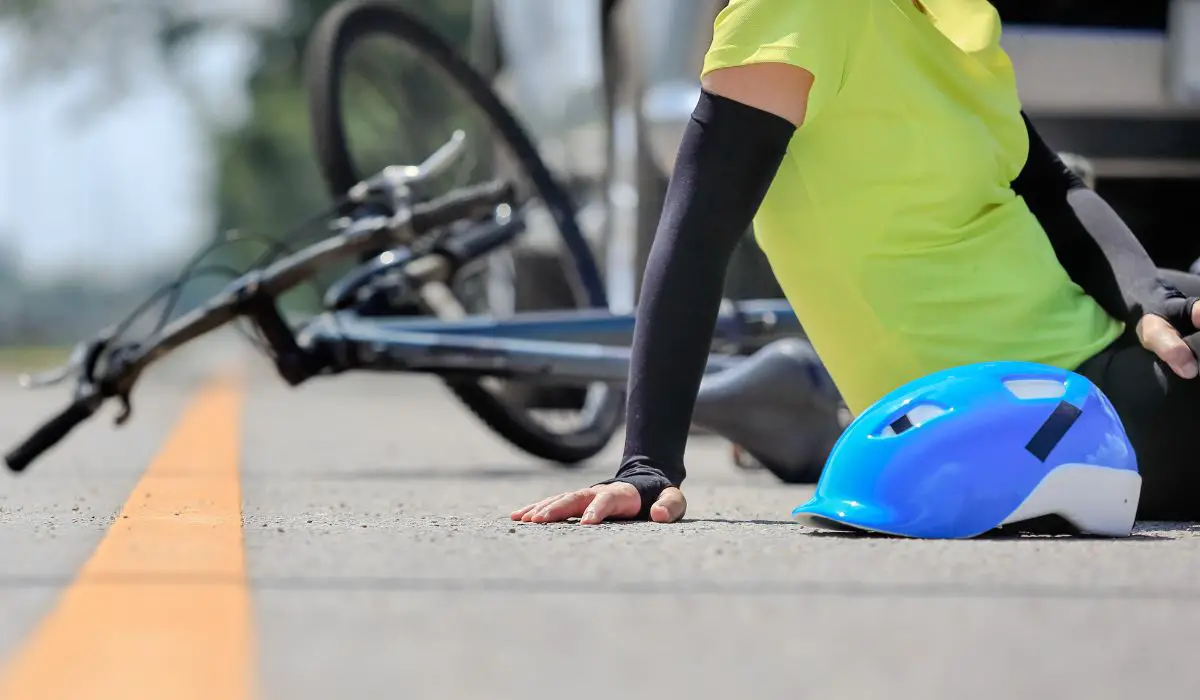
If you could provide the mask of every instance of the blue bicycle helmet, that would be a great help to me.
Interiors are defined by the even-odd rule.
[[[1039,364],[1020,362],[991,362],[945,370],[912,382],[889,393],[855,418],[832,449],[811,500],[793,511],[794,518],[819,527],[858,530],[918,538],[969,538],[1003,527],[1056,515],[1081,533],[1118,537],[1131,535],[1141,488],[1135,453],[1111,403],[1093,383],[1076,373]]]

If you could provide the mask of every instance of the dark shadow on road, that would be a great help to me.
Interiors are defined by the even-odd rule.
[[[1128,537],[1117,538],[1072,534],[1063,534],[1057,535],[1030,533],[989,533],[967,540],[944,540],[948,541],[968,541],[982,543],[1053,539],[1057,542],[1068,542],[1093,543],[1097,541],[1127,542],[1168,541],[1178,539],[1176,534],[1168,533],[1140,534],[1136,533]],[[850,531],[817,531],[806,531],[804,535],[821,538],[844,539],[876,539],[921,542],[932,541],[927,539],[909,538],[878,533]]]
[[[1115,543],[1134,542],[1159,542],[1179,539],[1183,534],[1200,532],[1200,524],[1192,523],[1140,523],[1134,526],[1133,534],[1127,537],[1116,538],[1059,531],[1054,528],[1040,529],[1036,527],[1019,530],[996,530],[970,539],[975,542],[1009,542],[1017,540],[1039,540],[1052,539],[1058,542],[1076,542],[1087,543],[1099,541],[1111,541]],[[804,533],[813,537],[844,539],[884,539],[905,540],[909,538],[857,530],[814,530]],[[926,541],[919,539],[912,539],[912,541]]]
[[[324,470],[317,472],[309,470],[288,471],[284,470],[260,470],[248,469],[242,474],[243,481],[281,478],[317,481],[416,481],[523,480],[544,479],[548,476],[578,476],[588,473],[588,466],[558,467],[552,465],[473,467],[449,466],[421,468],[390,468],[347,470]]]
[[[576,465],[560,465],[553,463],[533,461],[517,465],[502,464],[487,466],[448,465],[431,467],[387,467],[360,469],[341,469],[333,467],[316,470],[310,468],[293,470],[277,467],[263,468],[247,467],[240,475],[244,484],[276,480],[314,482],[363,482],[400,483],[418,481],[440,482],[499,481],[517,482],[564,479],[569,480],[564,489],[582,488],[612,476],[611,464],[588,463]],[[762,482],[756,477],[747,478],[739,472],[734,471],[723,477],[707,478],[704,485],[706,489],[734,488],[775,489],[802,489],[811,487]]]
[[[519,523],[526,527],[651,527],[676,528],[692,524],[702,524],[706,523],[715,524],[757,526],[776,526],[799,527],[797,522],[786,520],[752,519],[684,518],[674,523],[663,524],[631,519],[612,519],[596,526],[584,526],[580,524],[580,520],[576,517],[564,521],[548,523]]]
[[[697,519],[685,518],[679,521],[679,524],[698,523],[710,523],[740,525],[763,525],[776,526],[801,527],[797,522],[790,520],[748,519],[701,518]]]

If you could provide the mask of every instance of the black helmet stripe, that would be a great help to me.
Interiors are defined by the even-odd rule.
[[[1048,457],[1082,413],[1081,409],[1064,400],[1059,403],[1054,410],[1029,441],[1025,448],[1040,461],[1045,462]]]

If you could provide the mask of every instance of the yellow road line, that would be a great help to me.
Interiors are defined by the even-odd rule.
[[[124,505],[121,513],[57,606],[11,662],[0,684],[2,700],[246,700],[254,695],[251,609],[245,574],[239,470],[242,393],[239,386],[227,380],[206,388],[196,397]]]

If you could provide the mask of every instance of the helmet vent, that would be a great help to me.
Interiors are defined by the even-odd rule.
[[[887,437],[899,435],[947,412],[946,408],[933,404],[920,404],[912,407],[906,412],[893,420],[880,432],[880,436]]]
[[[1064,383],[1058,380],[1041,378],[1021,378],[1005,380],[1004,385],[1017,399],[1060,399],[1066,394],[1066,387]]]

